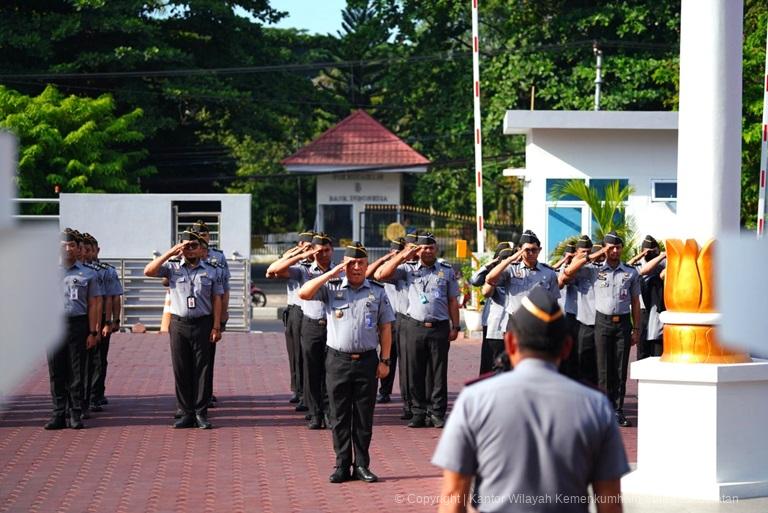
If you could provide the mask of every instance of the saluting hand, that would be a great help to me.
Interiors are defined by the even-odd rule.
[[[348,262],[347,258],[345,260],[331,269],[329,273],[330,277],[330,279],[334,278],[338,278],[343,271],[345,270],[348,263]]]
[[[378,366],[377,367],[376,378],[378,379],[382,379],[386,378],[389,374],[390,371],[389,366],[383,363],[379,362]]]

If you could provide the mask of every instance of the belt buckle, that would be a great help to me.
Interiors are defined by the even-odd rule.
[[[618,315],[615,315],[611,317],[611,321],[614,323],[619,323],[621,319],[622,318]]]
[[[424,322],[424,327],[428,328],[432,328],[433,327],[433,323],[431,322]]]
[[[361,356],[360,354],[350,354],[350,358],[355,361],[360,360]]]

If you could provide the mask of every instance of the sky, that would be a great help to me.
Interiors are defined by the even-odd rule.
[[[341,12],[346,5],[346,0],[271,0],[269,5],[280,11],[286,11],[290,14],[273,26],[280,28],[290,28],[305,29],[311,34],[336,34],[341,28]]]

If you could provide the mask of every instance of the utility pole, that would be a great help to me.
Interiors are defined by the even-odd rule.
[[[599,112],[600,108],[601,93],[602,77],[602,58],[603,54],[596,40],[593,44],[593,52],[596,57],[596,78],[594,82],[595,86],[594,105],[594,110]]]

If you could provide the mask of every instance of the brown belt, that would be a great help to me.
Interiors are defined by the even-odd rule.
[[[407,317],[409,320],[418,325],[422,326],[426,328],[431,328],[436,327],[443,323],[448,323],[449,321],[448,320],[438,321],[423,321],[423,322],[415,319],[411,317]]]

